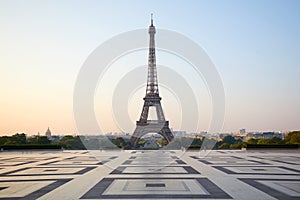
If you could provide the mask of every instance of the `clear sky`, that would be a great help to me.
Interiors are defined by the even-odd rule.
[[[28,134],[44,133],[49,125],[53,133],[76,133],[72,107],[74,85],[81,66],[90,53],[100,44],[113,36],[126,31],[148,27],[150,13],[154,13],[156,28],[173,30],[188,36],[204,48],[215,64],[222,78],[226,95],[226,112],[224,126],[224,131],[236,131],[241,128],[245,128],[250,131],[269,130],[276,130],[283,131],[300,129],[300,79],[300,1],[294,0],[267,0],[187,1],[166,0],[140,1],[116,1],[112,0],[102,1],[54,1],[32,1],[0,0],[0,135],[9,135],[18,132],[24,132]],[[139,107],[135,117],[140,115]],[[167,108],[164,113],[169,113]]]

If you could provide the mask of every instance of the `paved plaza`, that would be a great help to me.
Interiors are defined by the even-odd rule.
[[[300,199],[300,156],[299,151],[215,151],[201,153],[194,151],[131,151],[62,151],[0,152],[0,199],[111,199],[242,199],[280,199],[284,200],[293,199]]]

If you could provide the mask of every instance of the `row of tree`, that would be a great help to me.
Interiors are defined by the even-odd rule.
[[[248,142],[244,142],[241,140],[233,138],[235,137],[230,136],[226,136],[222,141],[217,143],[216,148],[221,149],[240,149],[247,146],[247,144],[256,145],[288,145],[293,144],[300,145],[300,131],[293,131],[295,132],[290,132],[285,139],[280,139],[282,138],[275,137],[268,139],[264,139],[262,138],[258,139],[252,138],[247,141]]]
[[[69,135],[63,136],[58,142],[53,142],[45,136],[40,136],[26,137],[26,134],[22,133],[20,134],[18,133],[11,136],[4,136],[0,137],[0,146],[19,145],[58,145],[65,149],[115,149],[119,148],[124,149],[131,149],[131,145],[129,139],[124,138],[120,137],[113,138],[108,138],[104,136],[96,136],[92,137],[82,136],[73,136]],[[203,148],[208,149],[240,149],[248,144],[255,145],[275,145],[292,144],[296,144],[300,145],[300,131],[293,131],[295,132],[290,132],[284,140],[276,137],[269,139],[256,139],[252,138],[245,142],[239,139],[236,139],[232,136],[226,136],[221,142],[216,142],[215,140],[209,139],[204,140],[204,138],[189,138],[185,137],[179,138],[175,138],[169,145],[165,146],[167,142],[163,139],[155,140],[159,146],[164,146],[168,149],[180,149],[184,148],[189,149],[199,149],[203,144]],[[148,139],[140,139],[137,148],[143,148]]]
[[[26,134],[22,133],[20,134],[18,133],[11,136],[4,136],[0,137],[0,144],[1,146],[6,145],[18,145],[35,144],[50,144],[51,142],[46,136],[42,136],[26,137]]]
[[[28,146],[41,145],[39,146],[45,145],[49,145],[53,144],[54,145],[58,145],[66,149],[84,149],[84,146],[81,141],[79,137],[67,136],[62,137],[58,142],[52,142],[48,137],[44,136],[38,136],[26,137],[25,133],[18,134],[20,133],[17,133],[11,136],[4,136],[0,137],[0,145],[1,147],[6,146],[14,146],[18,147],[23,146]]]

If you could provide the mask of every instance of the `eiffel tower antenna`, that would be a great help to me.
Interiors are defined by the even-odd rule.
[[[153,26],[153,13],[151,13],[151,26]]]
[[[150,36],[149,46],[148,65],[148,74],[147,79],[146,94],[143,99],[144,103],[141,115],[139,121],[135,122],[137,126],[131,138],[131,143],[133,147],[136,147],[139,139],[143,136],[148,133],[153,132],[157,133],[164,137],[168,144],[174,137],[172,133],[169,128],[169,122],[165,120],[165,119],[161,104],[161,98],[159,95],[158,85],[156,64],[155,47],[155,34],[156,32],[155,27],[153,24],[153,15],[151,12],[151,24],[149,27],[148,32]],[[156,108],[157,120],[148,120],[149,110],[150,106]]]

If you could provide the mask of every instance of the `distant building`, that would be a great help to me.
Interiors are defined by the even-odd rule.
[[[258,139],[272,139],[273,137],[277,137],[281,139],[284,139],[284,134],[279,132],[254,132],[256,133],[251,132],[247,134],[247,140],[251,138]]]
[[[246,129],[240,129],[238,133],[236,134],[235,134],[234,138],[237,140],[243,140],[241,141],[246,142],[248,139],[248,134],[246,133]]]
[[[262,138],[265,139],[272,139],[275,135],[275,133],[273,132],[263,132],[262,134]]]
[[[202,136],[204,136],[208,134],[208,132],[206,131],[201,131],[200,134]]]
[[[54,142],[58,142],[61,138],[62,137],[55,135],[57,136],[53,135],[55,136],[51,136],[51,141]]]
[[[241,134],[245,134],[246,133],[246,129],[240,129],[239,132]]]
[[[51,140],[51,132],[49,128],[49,126],[45,134],[49,140],[50,138]]]
[[[234,135],[234,138],[237,140],[243,140],[241,141],[245,142],[249,139],[248,138],[246,133],[244,134],[239,133],[239,134]]]
[[[184,137],[187,135],[186,131],[172,131],[173,134],[175,138],[179,138]]]

